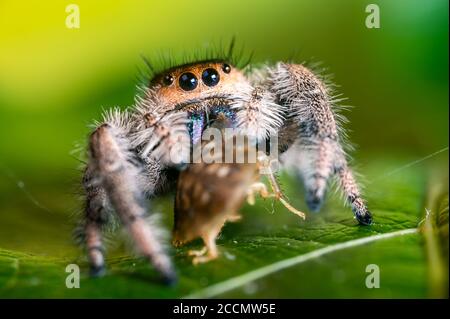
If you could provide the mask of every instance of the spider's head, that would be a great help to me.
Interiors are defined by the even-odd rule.
[[[183,111],[189,113],[189,128],[192,139],[194,143],[199,140],[204,129],[220,115],[225,116],[232,126],[236,121],[235,111],[230,107],[238,101],[242,99],[242,93],[247,91],[250,86],[247,80],[242,72],[228,63],[223,61],[213,60],[188,64],[172,68],[161,73],[152,80],[151,85],[154,94],[163,106],[165,111]]]
[[[205,61],[178,66],[162,72],[153,79],[151,85],[155,90],[155,92],[167,107],[178,109],[190,109],[199,104],[204,103],[212,99],[232,99],[240,86],[249,84],[240,70],[223,61]]]

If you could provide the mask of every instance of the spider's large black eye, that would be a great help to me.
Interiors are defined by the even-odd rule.
[[[182,89],[186,91],[190,91],[195,89],[197,87],[198,83],[198,81],[196,77],[193,73],[188,72],[182,74],[179,79],[179,84]]]
[[[203,81],[206,85],[211,87],[216,85],[219,83],[220,77],[220,76],[216,70],[212,68],[207,68],[209,69],[204,70],[202,74],[202,79]]]

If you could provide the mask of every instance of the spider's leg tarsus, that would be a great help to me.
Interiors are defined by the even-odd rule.
[[[322,189],[317,188],[315,189],[311,188],[307,190],[306,197],[306,203],[310,211],[315,212],[319,212],[321,208],[324,201],[325,193],[326,192]]]
[[[86,229],[87,233],[87,244],[88,256],[90,267],[90,277],[102,277],[105,273],[104,249],[101,243],[100,234],[101,236],[101,230],[98,226],[88,222]],[[99,234],[93,234],[92,231],[97,231]],[[95,227],[98,229],[90,229]],[[97,242],[93,242],[96,240],[97,238]]]
[[[362,214],[357,212],[355,212],[355,214],[356,218],[361,225],[371,225],[373,221],[372,215],[370,211],[367,210],[366,212]]]
[[[94,278],[101,277],[103,277],[106,273],[106,269],[104,265],[100,265],[98,266],[94,264],[91,264],[90,267],[89,271],[89,275]]]
[[[86,192],[85,219],[82,229],[83,236],[86,247],[90,268],[90,275],[94,277],[102,276],[105,272],[105,266],[104,255],[105,251],[102,240],[102,227],[108,223],[110,219],[111,210],[109,207],[105,191],[103,188],[95,183],[93,174],[92,165],[88,165],[83,176],[83,186]]]
[[[351,171],[346,164],[337,169],[337,174],[340,181],[341,187],[346,197],[348,203],[350,204],[355,217],[361,225],[368,225],[372,224],[372,213],[368,210],[364,201],[361,197],[359,189]]]

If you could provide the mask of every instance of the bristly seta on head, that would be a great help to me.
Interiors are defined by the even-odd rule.
[[[253,52],[246,53],[243,45],[236,49],[236,42],[234,36],[226,46],[222,41],[217,43],[212,42],[189,49],[179,50],[175,52],[169,49],[159,51],[149,55],[141,54],[144,64],[143,68],[139,68],[138,85],[141,88],[148,87],[150,83],[162,73],[173,68],[183,65],[187,65],[200,62],[209,61],[221,61],[229,63],[235,67],[242,70],[249,65],[253,56]]]

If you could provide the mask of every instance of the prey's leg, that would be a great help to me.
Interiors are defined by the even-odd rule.
[[[218,234],[213,234],[209,233],[203,238],[207,252],[206,254],[199,256],[197,256],[192,259],[192,264],[196,265],[200,263],[205,263],[215,259],[218,257],[218,252],[217,247],[215,242],[217,235]]]
[[[232,214],[228,216],[227,219],[228,222],[237,222],[241,220],[242,219],[242,215],[238,214]]]
[[[206,254],[207,252],[207,248],[205,245],[202,249],[198,250],[189,250],[187,254],[189,256],[202,256]]]
[[[277,183],[273,184],[275,182],[271,181],[270,182],[273,189],[274,193],[269,193],[265,184],[261,182],[257,182],[251,185],[247,195],[247,201],[250,205],[254,205],[255,201],[254,193],[259,193],[262,198],[274,198],[279,201],[291,212],[305,220],[306,217],[305,214],[295,208],[285,200],[279,188]]]
[[[249,205],[254,205],[255,203],[255,193],[260,194],[261,197],[266,198],[270,197],[270,195],[265,184],[261,182],[256,182],[251,185],[247,191],[247,201]]]
[[[274,194],[270,194],[267,189],[267,187],[264,183],[260,182],[256,182],[252,184],[249,189],[248,196],[247,200],[250,205],[254,205],[254,194],[257,193],[262,197],[265,198],[276,196]]]

